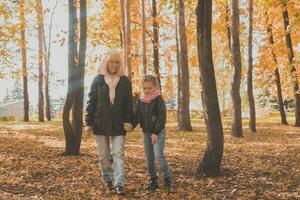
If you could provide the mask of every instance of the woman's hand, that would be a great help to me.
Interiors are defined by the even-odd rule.
[[[86,126],[85,128],[85,132],[89,135],[91,135],[92,131],[92,127],[90,126]]]
[[[128,132],[129,132],[133,130],[132,124],[130,123],[124,123],[123,126],[127,133]]]
[[[158,135],[154,134],[152,134],[151,137],[152,143],[153,145],[157,143],[158,139]]]

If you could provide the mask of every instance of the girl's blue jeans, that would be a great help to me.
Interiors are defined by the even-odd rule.
[[[171,178],[169,170],[169,166],[164,154],[165,139],[166,137],[165,129],[163,129],[159,134],[157,143],[153,145],[152,143],[151,136],[152,134],[147,133],[143,133],[144,148],[146,159],[147,167],[150,178],[157,179],[157,174],[155,165],[155,161],[156,159],[159,163],[160,168],[163,178]]]

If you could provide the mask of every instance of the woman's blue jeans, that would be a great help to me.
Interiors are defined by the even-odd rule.
[[[110,149],[110,138],[109,136],[101,135],[96,135],[96,140],[98,152],[100,168],[101,169],[101,173],[105,182],[110,182],[114,179],[114,185],[117,186],[124,186],[124,162],[125,158],[124,154],[125,140],[125,136],[113,136],[111,137],[112,147],[112,151],[113,163],[111,162]]]

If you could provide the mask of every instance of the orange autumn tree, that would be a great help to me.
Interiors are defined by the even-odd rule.
[[[10,47],[13,45],[18,45],[19,42],[18,37],[18,33],[19,28],[18,19],[16,15],[14,15],[10,14],[14,12],[18,13],[18,8],[17,4],[13,3],[12,2],[7,0],[4,0],[0,2],[0,27],[1,25],[0,32],[0,66],[1,64],[0,73],[0,79],[5,77],[9,71],[10,72],[11,72],[16,64],[14,59],[13,59],[17,49],[13,48]]]
[[[20,77],[22,77],[23,87],[22,95],[24,100],[24,112],[23,121],[29,121],[29,104],[28,87],[27,46],[27,37],[26,33],[30,28],[30,23],[26,21],[28,17],[31,13],[32,9],[32,1],[28,0],[28,1],[21,0],[13,1],[4,0],[0,2],[0,56],[1,69],[0,70],[0,78],[4,78],[4,74],[7,77],[16,78],[18,83]]]
[[[286,45],[284,23],[282,14],[277,14],[282,12],[283,9],[281,0],[275,0],[271,1],[259,1],[258,5],[261,12],[257,13],[258,17],[257,18],[256,24],[261,34],[265,36],[260,47],[259,69],[258,67],[259,72],[264,74],[264,76],[260,76],[257,80],[258,84],[263,85],[270,85],[269,90],[273,96],[277,96],[279,98],[278,88],[274,83],[272,85],[273,81],[278,83],[278,77],[280,80],[282,95],[284,100],[292,99],[295,94],[295,90],[293,88],[294,83],[292,81],[290,70],[290,66],[288,54],[288,49]],[[299,5],[296,4],[296,1],[289,1],[287,5],[288,5],[289,19],[290,24],[289,27],[289,32],[291,36],[295,56],[294,59],[294,65],[296,69],[299,64],[299,55],[299,51],[296,47],[299,43],[299,37],[295,37],[300,31],[299,27],[300,17],[296,14],[299,13]],[[268,22],[260,23],[262,17],[263,15],[263,19],[268,20]],[[270,45],[270,36],[272,36],[273,43],[274,44]],[[279,74],[274,76],[272,75],[277,69]],[[272,29],[267,35],[267,26]],[[297,70],[297,79],[299,82],[299,70]],[[282,118],[282,119],[284,123],[284,118]]]
[[[102,10],[101,10],[88,17],[88,36],[93,47],[96,48],[101,45],[107,48],[122,48],[121,19],[119,5],[120,5],[118,0],[106,0],[101,3]],[[141,30],[142,24],[140,12],[131,12],[130,16],[131,22],[131,65],[133,89],[138,92],[139,81],[143,73],[142,54],[142,39]],[[160,54],[163,58],[161,76],[165,83],[167,76],[167,74],[170,69],[165,62],[171,61],[171,64],[173,64],[170,58],[169,60],[167,54],[172,45],[167,45],[161,46],[162,43],[172,39],[167,30],[173,30],[169,23],[171,18],[164,13],[171,12],[161,3],[157,1],[157,10],[159,14],[156,18],[162,30],[159,35],[160,39],[159,48],[161,49]],[[151,3],[145,0],[145,25],[146,29],[145,36],[147,67],[147,72],[154,73],[153,60],[153,54],[152,50],[153,36],[152,26],[151,7]],[[140,0],[132,0],[130,3],[130,10],[136,11],[140,11]],[[90,65],[99,65],[102,59],[93,59]],[[168,88],[163,88],[163,92],[168,90]]]

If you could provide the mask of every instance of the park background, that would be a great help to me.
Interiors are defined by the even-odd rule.
[[[0,194],[7,198],[36,198],[55,199],[58,195],[63,199],[80,198],[85,199],[118,198],[113,194],[105,193],[101,182],[97,160],[94,138],[88,138],[82,130],[81,124],[90,84],[106,53],[112,49],[123,50],[135,97],[141,93],[140,80],[145,73],[152,73],[159,79],[163,96],[167,104],[168,112],[166,151],[177,187],[173,194],[161,190],[155,194],[146,193],[141,186],[147,179],[143,156],[140,129],[128,134],[126,151],[128,159],[126,169],[129,198],[216,199],[295,199],[300,198],[299,156],[300,152],[300,95],[299,91],[300,61],[300,3],[296,0],[184,0],[82,0],[78,1],[48,0],[1,0],[0,5],[0,143],[1,147],[0,162]],[[67,152],[67,147],[73,144],[64,142],[70,130],[63,125],[65,120],[80,122],[73,124],[75,139],[81,144],[75,152]],[[205,149],[211,149],[210,156],[217,155],[216,171],[208,172],[203,168]],[[79,85],[74,94],[78,101],[69,104],[66,100],[74,85]],[[67,114],[73,103],[77,109],[75,118],[68,116],[63,120],[64,105]],[[81,77],[75,81],[69,80],[73,73]],[[203,44],[212,40],[212,48]],[[77,153],[81,156],[58,156]],[[211,38],[209,30],[211,21]]]

